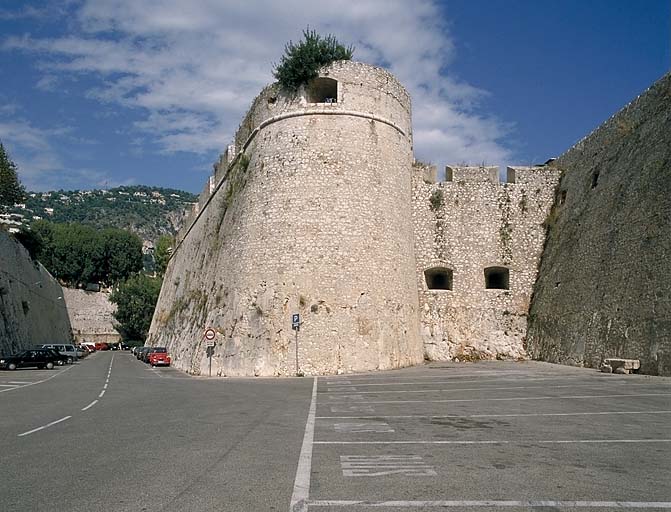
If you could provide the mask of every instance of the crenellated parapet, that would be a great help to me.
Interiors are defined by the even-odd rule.
[[[545,237],[544,223],[553,202],[560,171],[550,166],[522,167],[507,167],[502,181],[497,166],[447,166],[444,181],[436,181],[438,173],[434,166],[416,164],[413,168],[413,218],[415,225],[415,250],[423,337],[428,358],[436,359],[483,357],[524,357],[523,339],[526,333],[526,321],[532,290]]]

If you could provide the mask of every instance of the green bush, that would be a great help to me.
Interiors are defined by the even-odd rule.
[[[338,60],[351,60],[354,50],[352,46],[346,47],[339,43],[333,35],[322,37],[309,28],[303,31],[304,40],[296,44],[291,41],[285,45],[285,53],[282,57],[280,63],[276,65],[273,74],[283,88],[291,92],[297,91],[300,86],[307,83],[318,76],[318,70],[322,67]]]

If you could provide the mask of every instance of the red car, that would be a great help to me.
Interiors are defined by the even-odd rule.
[[[96,342],[95,345],[95,349],[96,351],[100,351],[109,350],[109,348],[110,348],[108,344],[104,342]]]
[[[152,367],[157,366],[170,366],[171,363],[171,359],[167,352],[167,349],[164,347],[155,347],[151,349],[147,359],[149,363]]]

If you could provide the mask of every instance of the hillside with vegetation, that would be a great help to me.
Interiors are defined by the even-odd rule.
[[[106,190],[33,192],[28,192],[23,202],[8,210],[12,220],[25,226],[36,220],[44,219],[57,223],[77,223],[89,225],[99,229],[114,227],[130,231],[138,235],[142,240],[156,243],[161,235],[174,235],[181,228],[186,213],[197,200],[198,196],[184,191],[146,186],[124,186]]]

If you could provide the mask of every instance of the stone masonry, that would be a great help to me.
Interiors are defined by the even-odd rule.
[[[641,359],[641,372],[671,376],[671,274],[666,267],[671,257],[671,74],[667,74],[645,92],[558,159],[555,164],[562,177],[553,211],[548,220],[549,233],[530,314],[529,349],[533,357],[553,362],[598,367],[605,358]]]
[[[435,183],[435,169],[416,164],[413,175],[413,217],[415,225],[415,248],[422,334],[427,358],[433,360],[465,359],[522,358],[526,356],[523,345],[531,296],[545,237],[544,223],[553,200],[559,173],[551,167],[507,168],[508,183],[499,183],[498,167],[481,167],[449,168],[445,171],[449,181]],[[485,269],[496,268],[508,273],[508,288],[487,288]],[[430,273],[437,269],[449,273],[450,289],[430,289]]]
[[[193,222],[182,235],[170,263],[150,330],[149,343],[166,345],[174,356],[175,366],[197,374],[207,371],[202,331],[209,326],[219,333],[212,366],[218,375],[294,375],[296,339],[291,328],[291,313],[300,313],[304,319],[298,338],[300,371],[315,375],[407,366],[423,361],[423,349],[419,331],[411,207],[412,142],[409,95],[387,71],[356,62],[338,62],[322,71],[322,84],[289,97],[272,86],[263,90],[239,127],[234,147],[223,158],[201,196]],[[322,87],[329,98],[312,98]]]
[[[79,289],[63,288],[75,342],[106,342],[115,343],[120,340],[120,335],[114,327],[117,323],[113,316],[116,306],[109,301],[109,294],[105,292],[91,292]]]
[[[179,238],[165,276],[147,344],[168,346],[177,367],[195,375],[208,372],[203,330],[216,330],[213,375],[294,375],[296,343],[301,373],[328,374],[395,368],[432,360],[527,357],[527,349],[535,358],[597,366],[603,356],[637,357],[642,350],[651,354],[645,368],[669,373],[669,279],[662,269],[669,252],[669,190],[668,186],[669,110],[668,77],[631,108],[558,160],[538,167],[508,167],[505,183],[499,183],[497,167],[447,167],[445,182],[436,182],[436,169],[413,161],[410,99],[404,88],[386,70],[347,60],[322,69],[318,78],[291,96],[270,85],[255,99],[230,146],[220,158]],[[291,314],[300,312],[303,322],[297,338],[291,328]],[[581,189],[597,179],[600,187],[596,193]],[[573,291],[562,298],[556,293],[560,285]]]
[[[61,286],[40,263],[32,260],[23,246],[14,240],[6,233],[0,230],[0,355],[7,355],[32,346],[47,343],[71,343],[70,324]]]

